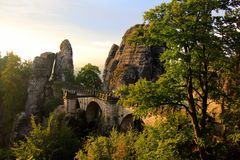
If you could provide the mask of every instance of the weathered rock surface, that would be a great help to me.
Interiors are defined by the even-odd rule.
[[[28,93],[28,97],[25,108],[26,114],[29,115],[31,114],[38,115],[42,106],[44,100],[45,92],[45,87],[48,82],[52,72],[53,63],[55,58],[55,54],[53,53],[48,52],[41,54],[41,56],[40,57],[36,57],[33,62],[32,74],[29,81]]]
[[[25,114],[27,113],[23,112],[20,112],[22,113],[17,114],[13,125],[13,129],[11,133],[11,142],[13,142],[17,140],[24,139],[24,135],[25,135],[30,131],[31,127],[29,121],[30,123],[30,117]]]
[[[52,94],[51,91],[52,87],[50,81],[56,81],[63,82],[63,83],[67,81],[67,76],[73,73],[73,69],[72,48],[70,43],[68,40],[64,40],[61,44],[60,46],[60,50],[57,54],[48,52],[41,54],[41,56],[34,59],[33,64],[32,73],[31,77],[29,81],[28,94],[28,98],[26,103],[25,110],[27,115],[33,114],[36,115],[40,115],[40,113],[42,109],[44,101],[45,98],[50,96]],[[53,79],[49,79],[53,76]],[[55,64],[54,66],[54,62],[55,60]]]
[[[121,45],[119,47],[115,44],[112,46],[108,56],[105,63],[105,68],[103,73],[104,87],[105,90],[112,90],[117,88],[122,85],[127,85],[133,83],[142,78],[147,78],[145,79],[150,80],[155,81],[163,72],[163,68],[161,63],[159,59],[160,54],[164,51],[164,47],[158,47],[154,46],[150,47],[146,47],[142,45],[137,45],[133,46],[128,42],[128,38],[134,33],[139,25],[135,25],[128,30],[125,34],[122,39]]]
[[[54,79],[58,81],[67,82],[68,78],[71,74],[73,74],[74,67],[73,66],[73,61],[72,57],[73,53],[72,52],[72,48],[70,42],[67,40],[65,40],[61,43],[60,48],[60,52],[57,53],[56,58],[54,72]]]
[[[27,134],[30,129],[30,115],[34,115],[36,121],[41,121],[43,115],[43,111],[44,103],[47,98],[54,97],[54,89],[53,85],[55,84],[54,81],[61,84],[67,82],[67,76],[73,73],[72,47],[68,40],[64,40],[60,46],[60,50],[57,54],[49,52],[44,53],[34,59],[32,69],[32,73],[29,80],[28,92],[28,96],[25,107],[25,112],[21,113],[16,117],[15,124],[13,128],[12,136],[12,140],[18,139],[23,135]]]

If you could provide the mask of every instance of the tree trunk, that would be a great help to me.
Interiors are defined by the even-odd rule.
[[[192,76],[192,72],[190,68],[189,72],[190,70],[188,85],[188,97],[189,95],[188,102],[191,110],[191,114],[190,114],[193,127],[194,131],[195,142],[199,151],[200,155],[200,159],[203,160],[207,160],[207,156],[205,148],[201,145],[199,145],[199,141],[202,141],[202,133],[199,122],[197,116],[197,112],[195,103],[193,93],[193,87]]]
[[[194,120],[196,119],[192,116],[191,115],[192,121],[192,123],[194,131],[195,142],[199,151],[200,155],[200,159],[203,160],[207,160],[207,156],[205,147],[204,147],[200,145],[199,146],[199,141],[203,140],[202,139],[202,136],[200,128],[197,120]]]

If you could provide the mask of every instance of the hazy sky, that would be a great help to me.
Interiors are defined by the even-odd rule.
[[[142,16],[145,11],[163,2],[166,2],[170,0],[0,0],[0,49],[2,56],[8,51],[12,51],[24,59],[32,59],[37,56],[46,51],[57,52],[59,51],[59,46],[62,40],[68,39],[72,45],[74,54],[74,63],[77,68],[89,63],[96,65],[102,68],[110,48],[113,43],[119,44],[124,33],[129,27],[135,24],[144,22]]]

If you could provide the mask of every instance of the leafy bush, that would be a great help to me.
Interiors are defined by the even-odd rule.
[[[137,159],[149,160],[150,159],[159,159],[163,160],[174,159],[195,159],[194,151],[192,146],[193,144],[193,135],[191,131],[191,126],[188,118],[181,114],[177,114],[174,116],[170,114],[166,122],[157,124],[153,127],[146,127],[143,133],[139,134],[138,138],[135,144],[136,155]]]
[[[9,158],[10,156],[11,158],[11,151],[9,149],[5,148],[0,148],[0,160],[4,160]]]
[[[159,159],[163,160],[176,159],[196,159],[194,150],[193,145],[193,136],[188,118],[181,114],[178,114],[174,116],[170,116],[166,122],[159,124],[154,127],[146,127],[142,133],[138,133],[133,131],[129,131],[126,133],[119,133],[114,130],[111,132],[110,137],[90,137],[85,144],[84,149],[78,151],[76,157],[74,157],[78,160],[87,159],[110,159],[119,160],[132,159],[151,160]]]
[[[46,99],[45,103],[44,104],[44,108],[43,110],[44,116],[49,116],[50,113],[54,111],[54,110],[58,105],[62,104],[62,98],[58,98],[52,97],[53,98]]]
[[[93,65],[89,63],[88,64],[81,68],[81,69],[78,73],[76,77],[76,83],[86,88],[87,89],[101,89],[102,85],[102,82],[100,76],[101,73],[98,67]]]
[[[134,143],[136,136],[135,132],[130,131],[125,134],[123,133],[119,133],[115,130],[114,129],[111,133],[109,138],[107,137],[99,136],[101,137],[89,137],[89,138],[86,142],[83,150],[79,150],[76,155],[75,159],[80,160],[89,159],[100,160],[111,159],[116,160],[127,159],[125,158],[131,159],[131,158],[134,154]]]
[[[72,131],[66,125],[64,121],[64,116],[65,115],[62,114],[58,115],[50,115],[49,119],[47,120],[47,124],[44,125],[38,124],[37,125],[33,116],[31,120],[32,128],[28,136],[26,136],[25,140],[20,140],[19,142],[15,143],[12,149],[13,154],[16,158],[20,160],[33,159],[38,160],[49,159],[53,160],[55,159],[57,160],[62,159],[66,160],[69,159],[73,159],[74,155],[79,144],[78,141]]]

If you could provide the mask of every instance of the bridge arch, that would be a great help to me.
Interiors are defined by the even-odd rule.
[[[80,109],[80,103],[77,98],[75,106],[76,111],[78,109]]]
[[[132,126],[133,128],[133,115],[131,114],[127,114],[122,120],[120,124],[120,131],[127,132]]]
[[[99,123],[101,119],[102,113],[102,111],[99,104],[96,102],[93,101],[89,103],[86,108],[86,118],[87,122],[90,126],[91,127],[96,127]]]

